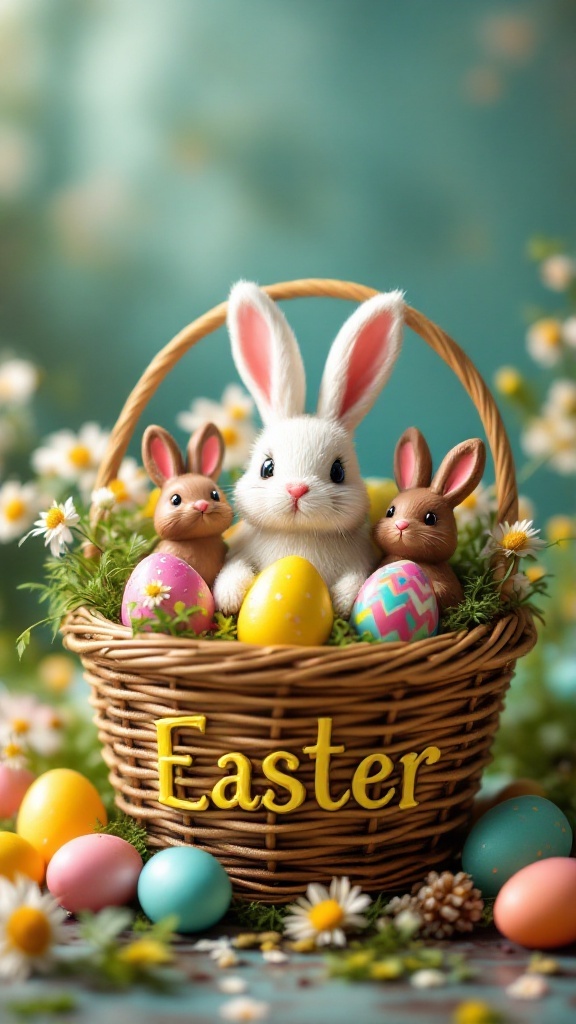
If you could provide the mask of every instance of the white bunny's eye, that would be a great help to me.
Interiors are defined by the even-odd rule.
[[[337,458],[331,466],[330,477],[333,482],[337,484],[343,483],[345,479],[345,470],[341,460]]]
[[[267,458],[263,463],[260,470],[260,474],[262,478],[266,479],[272,477],[274,473],[274,462],[272,458]]]
[[[174,506],[178,506],[182,503],[182,499],[181,495],[177,494],[172,495],[170,499],[170,503]]]

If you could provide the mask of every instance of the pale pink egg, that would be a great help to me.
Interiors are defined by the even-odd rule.
[[[134,569],[126,585],[123,597],[121,614],[122,624],[130,626],[132,618],[154,618],[157,610],[174,615],[176,605],[180,603],[185,609],[197,605],[201,610],[192,614],[179,628],[187,628],[199,633],[211,629],[215,608],[211,591],[202,577],[185,561],[169,553],[153,552],[141,561]]]
[[[34,773],[24,767],[16,767],[3,762],[0,766],[0,818],[12,818],[18,811],[25,794],[36,777]]]
[[[576,859],[569,857],[550,857],[527,865],[507,880],[500,890],[494,905],[494,921],[501,933],[508,939],[529,948],[546,949],[561,947],[576,941]]]
[[[96,912],[108,906],[122,906],[132,901],[136,895],[138,879],[143,867],[142,857],[132,845],[119,837],[102,833],[94,833],[72,839],[57,850],[49,863],[46,876],[46,884],[51,894],[62,907],[72,913],[86,910]]]

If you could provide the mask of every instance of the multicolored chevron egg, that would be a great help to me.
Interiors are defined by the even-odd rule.
[[[415,641],[429,637],[437,633],[439,618],[438,606],[429,578],[417,564],[409,560],[399,560],[376,570],[364,583],[354,603],[350,621],[359,634],[368,632],[376,639],[383,641]]]

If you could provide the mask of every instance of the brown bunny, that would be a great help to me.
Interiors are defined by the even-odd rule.
[[[221,433],[213,423],[207,423],[194,432],[188,444],[186,466],[176,442],[169,433],[160,427],[152,425],[145,430],[142,443],[143,462],[152,481],[162,488],[154,516],[154,524],[161,541],[156,549],[177,556],[190,564],[203,578],[211,589],[223,564],[227,550],[222,534],[232,522],[233,512],[223,492],[215,486],[221,469],[225,446]]]
[[[471,493],[480,481],[484,470],[486,454],[483,442],[476,438],[460,443],[447,454],[433,479],[431,454],[423,435],[413,426],[404,432],[396,447],[394,461],[394,473],[399,492],[385,515],[374,527],[374,539],[385,555],[381,565],[386,565],[403,558],[416,562],[429,576],[441,611],[460,602],[463,598],[462,586],[448,562],[456,550],[458,535],[453,509]]]

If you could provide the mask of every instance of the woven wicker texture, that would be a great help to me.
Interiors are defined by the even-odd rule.
[[[536,633],[530,613],[522,609],[507,614],[493,625],[407,644],[358,644],[346,648],[259,647],[232,642],[177,639],[155,633],[133,637],[130,630],[81,608],[67,618],[62,627],[66,645],[82,657],[100,737],[119,807],[145,824],[153,847],[193,843],[214,853],[228,870],[238,895],[279,902],[305,890],[309,881],[329,881],[333,875],[347,874],[369,891],[403,889],[455,853],[486,763],[515,661],[533,647]],[[301,760],[295,775],[306,787],[306,802],[289,814],[272,813],[261,806],[252,811],[210,809],[192,814],[159,803],[156,719],[199,714],[207,716],[206,732],[178,728],[174,734],[173,753],[193,756],[192,768],[175,769],[175,796],[192,802],[209,793],[225,772],[216,765],[220,756],[236,750],[250,758],[253,767],[252,794],[261,796],[270,785],[262,773],[262,759],[273,751],[286,750]],[[467,356],[440,328],[409,307],[405,322],[443,358],[460,380],[478,409],[494,459],[500,522],[517,518],[517,494],[511,449],[491,394]],[[224,323],[227,304],[219,305],[183,330],[152,361],[128,399],[114,429],[97,482],[102,487],[114,477],[142,412],[161,381],[189,347]],[[367,811],[351,796],[337,812],[320,809],[315,794],[315,761],[302,751],[316,742],[319,718],[332,718],[332,745],[346,748],[332,756],[329,777],[330,793],[336,801],[346,792],[359,761],[376,751],[388,755],[395,767],[387,779],[369,786],[369,797],[377,801],[395,788],[385,807]],[[376,292],[358,284],[310,279],[265,288],[275,300],[314,295],[364,301]],[[420,765],[414,787],[417,806],[400,808],[404,778],[401,757],[410,752],[421,754],[430,745],[442,751],[438,761]]]

